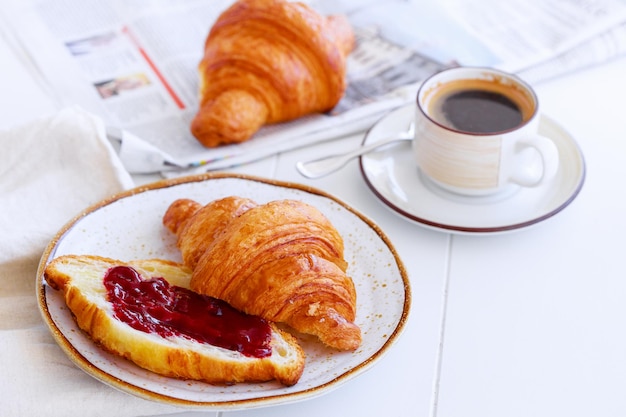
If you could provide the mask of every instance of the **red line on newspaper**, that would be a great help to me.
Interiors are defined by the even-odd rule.
[[[138,41],[134,35],[130,31],[127,27],[123,27],[122,32],[126,34],[137,48],[139,52],[159,79],[165,88],[176,104],[179,109],[184,109],[185,105],[167,81],[154,62],[148,55],[146,51],[141,47]]]

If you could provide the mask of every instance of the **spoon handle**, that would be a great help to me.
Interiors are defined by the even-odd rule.
[[[406,132],[397,136],[388,138],[366,145],[362,146],[344,154],[328,156],[318,159],[305,162],[301,161],[296,164],[297,170],[304,176],[311,179],[323,177],[343,167],[347,162],[356,157],[369,152],[379,147],[398,141],[412,139],[412,135],[408,135]]]

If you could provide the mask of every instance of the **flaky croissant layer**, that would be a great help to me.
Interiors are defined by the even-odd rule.
[[[344,17],[338,16],[323,17],[306,5],[282,0],[239,0],[219,16],[206,39],[204,55],[199,65],[200,88],[199,109],[191,125],[192,134],[205,146],[210,147],[247,140],[265,124],[287,121],[315,112],[324,112],[333,108],[344,94],[346,86],[346,59],[354,44],[354,36],[350,25]]]
[[[193,271],[190,287],[198,292],[224,300],[247,313],[257,315],[271,321],[285,323],[300,332],[315,335],[326,345],[343,350],[354,350],[361,344],[360,328],[354,323],[356,315],[356,293],[353,280],[345,274],[348,266],[344,258],[344,248],[341,236],[326,217],[314,207],[296,200],[281,200],[259,205],[248,199],[237,197],[226,197],[203,206],[191,200],[176,200],[164,215],[164,225],[177,235],[177,243],[184,261]]]

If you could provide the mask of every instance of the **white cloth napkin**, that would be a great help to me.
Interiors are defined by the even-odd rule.
[[[36,269],[43,251],[51,239],[61,227],[88,206],[112,194],[134,186],[133,182],[106,138],[102,121],[78,108],[68,108],[53,116],[7,131],[0,131],[0,397],[2,406],[0,414],[7,416],[132,416],[180,412],[181,409],[141,399],[114,389],[96,380],[75,366],[55,343],[40,315],[35,294]]]

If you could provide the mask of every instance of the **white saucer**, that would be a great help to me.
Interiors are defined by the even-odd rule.
[[[585,162],[581,151],[574,139],[561,127],[545,116],[541,116],[540,133],[551,138],[560,150],[560,165],[556,177],[548,184],[533,188],[520,188],[516,192],[496,197],[464,197],[445,192],[423,178],[413,159],[410,141],[405,141],[390,145],[360,157],[360,165],[363,177],[374,194],[389,208],[403,217],[426,227],[452,233],[467,234],[489,234],[513,231],[539,223],[557,214],[574,200],[582,188],[585,177]],[[407,129],[414,116],[414,105],[409,105],[391,112],[374,125],[367,134],[363,144],[368,144]]]

